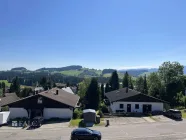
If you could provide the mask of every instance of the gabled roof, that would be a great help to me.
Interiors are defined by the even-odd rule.
[[[39,94],[29,96],[15,101],[16,100],[7,103],[3,105],[9,105],[13,103],[28,99],[29,98],[33,98],[31,97],[37,96],[39,95],[50,99],[58,102],[72,107],[76,107],[76,106],[78,102],[80,97],[76,95],[72,94],[69,93],[61,89],[57,88],[54,88],[52,89],[38,93]],[[56,91],[58,91],[58,94],[56,94]]]
[[[116,90],[106,93],[105,94],[105,95],[111,103],[114,102],[119,101],[123,101],[138,102],[143,102],[141,101],[150,102],[160,102],[169,103],[167,102],[162,100],[151,96],[147,95],[131,89],[130,90],[129,88],[127,93],[127,88],[123,88]]]
[[[20,99],[16,94],[17,93],[5,93],[5,97],[2,97],[0,101],[0,106],[3,106],[16,101]]]
[[[57,88],[53,88],[53,89],[39,93],[38,94],[45,97],[49,98],[64,104],[68,105],[72,107],[76,107],[76,106],[78,102],[80,97],[76,95],[72,94],[70,94],[67,92],[61,89]],[[56,92],[58,89],[58,94],[56,94]]]

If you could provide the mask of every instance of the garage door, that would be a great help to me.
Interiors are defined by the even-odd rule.
[[[57,118],[67,119],[71,119],[72,117],[73,111],[69,109],[64,109],[66,108],[62,109],[50,108],[45,108],[44,110],[43,117],[44,115],[44,119]]]

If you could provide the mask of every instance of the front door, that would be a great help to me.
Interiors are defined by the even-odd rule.
[[[127,112],[131,112],[131,104],[127,104]]]
[[[143,105],[143,113],[148,113],[152,111],[152,105]]]

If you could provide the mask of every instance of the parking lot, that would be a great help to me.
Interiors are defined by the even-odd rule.
[[[156,115],[158,116],[146,117],[115,117],[107,118],[104,120],[109,120],[110,124],[113,125],[118,125],[133,124],[147,123],[162,122],[174,122],[174,120],[168,118],[162,115]]]
[[[184,120],[179,122],[175,121],[171,121],[164,123],[160,122],[152,123],[142,123],[123,125],[112,125],[108,127],[93,127],[92,129],[98,130],[101,131],[103,138],[102,140],[184,140],[186,137],[186,131],[185,127],[186,125],[186,121]],[[0,127],[0,140],[69,140],[71,132],[74,128],[64,127],[56,127],[50,128],[48,127],[47,129],[42,127],[38,129],[32,130],[27,130],[18,128],[10,129],[6,127],[2,127],[1,129]]]

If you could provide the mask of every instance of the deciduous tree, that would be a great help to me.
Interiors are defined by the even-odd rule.
[[[136,81],[136,90],[142,93],[143,93],[144,89],[144,80],[142,76],[141,76],[137,78]]]

